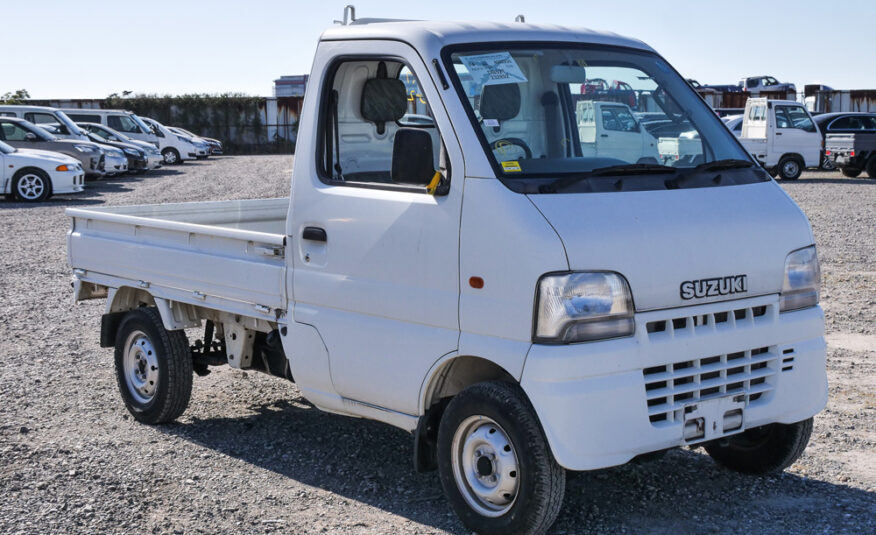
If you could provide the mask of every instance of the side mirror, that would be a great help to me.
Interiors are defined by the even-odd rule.
[[[37,141],[37,137],[34,133],[30,132],[25,133],[25,140],[30,142],[34,142]]]
[[[431,135],[425,130],[414,128],[401,128],[396,131],[393,148],[391,172],[391,179],[393,183],[427,186],[431,184],[436,172],[434,165],[434,155]]]

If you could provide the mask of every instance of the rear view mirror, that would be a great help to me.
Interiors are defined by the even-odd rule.
[[[395,135],[392,157],[391,178],[393,183],[407,184],[427,186],[431,183],[436,171],[434,167],[434,155],[431,135],[425,130],[414,128],[399,128]]]
[[[579,83],[583,84],[587,81],[586,70],[583,66],[573,65],[556,65],[551,68],[551,81],[555,83],[571,84],[575,83]]]

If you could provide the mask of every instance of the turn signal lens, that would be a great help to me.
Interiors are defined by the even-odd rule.
[[[63,172],[68,171],[70,170],[68,166],[66,165],[60,165],[56,167],[56,171],[61,171]]]

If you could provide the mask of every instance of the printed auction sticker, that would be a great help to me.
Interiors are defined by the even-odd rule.
[[[504,172],[521,172],[522,170],[518,162],[516,161],[505,161],[501,163]]]
[[[472,77],[473,82],[477,85],[494,85],[516,83],[524,83],[528,81],[509,52],[496,53],[462,56],[460,58]]]

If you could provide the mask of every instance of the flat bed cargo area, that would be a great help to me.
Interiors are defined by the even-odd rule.
[[[256,317],[272,317],[285,308],[285,224],[290,200],[284,198],[251,200],[127,206],[86,209],[68,209],[66,213],[72,220],[68,238],[69,261],[81,280],[111,287],[129,286],[148,288],[153,295]]]

